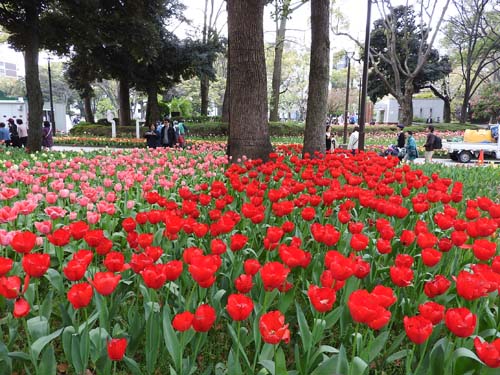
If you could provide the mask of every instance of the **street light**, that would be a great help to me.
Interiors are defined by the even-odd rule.
[[[361,97],[359,119],[359,133],[358,150],[364,150],[365,131],[366,113],[366,100],[367,92],[369,56],[370,38],[371,7],[372,0],[367,0],[367,15],[365,35],[365,41],[363,57],[363,70],[361,88]]]
[[[344,124],[343,143],[346,144],[347,142],[347,138],[348,116],[349,95],[350,75],[351,59],[354,55],[354,52],[347,52],[346,50],[346,58],[348,66],[347,74],[346,91],[346,97],[344,115]]]
[[[52,129],[52,133],[54,137],[56,134],[56,126],[54,112],[52,85],[51,70],[50,61],[51,59],[49,55],[47,58],[48,64],[48,68],[49,88],[49,95],[50,101],[51,113],[50,118],[51,116]]]

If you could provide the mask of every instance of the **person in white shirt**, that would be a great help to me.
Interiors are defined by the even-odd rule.
[[[27,146],[28,132],[28,130],[26,124],[23,123],[22,119],[18,119],[16,120],[18,135],[19,135],[20,145],[20,146],[25,147]]]
[[[359,127],[357,126],[355,126],[349,138],[348,147],[346,148],[352,152],[352,154],[355,154],[358,149],[359,133]]]

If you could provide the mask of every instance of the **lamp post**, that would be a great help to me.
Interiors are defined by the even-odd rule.
[[[350,77],[351,59],[354,55],[354,52],[347,52],[346,50],[346,58],[348,66],[347,74],[346,91],[345,109],[344,112],[344,126],[343,139],[343,143],[346,144],[347,142],[347,138],[348,116],[349,94]]]
[[[370,33],[371,11],[371,6],[372,0],[367,0],[367,15],[365,35],[365,41],[363,57],[363,69],[361,87],[360,114],[359,112],[359,133],[358,150],[364,150],[366,111],[367,84],[368,82],[368,65],[370,41]]]
[[[52,86],[51,70],[50,61],[51,60],[50,56],[47,57],[48,65],[48,69],[49,89],[49,93],[50,103],[51,113],[50,117],[52,128],[52,135],[55,136],[56,134],[56,127],[54,111],[53,99]]]

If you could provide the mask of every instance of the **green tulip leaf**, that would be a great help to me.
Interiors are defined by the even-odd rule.
[[[60,336],[64,329],[65,328],[62,328],[58,330],[49,335],[38,338],[31,346],[31,350],[35,359],[38,359],[39,356],[42,351],[46,345],[50,343],[51,341]],[[35,318],[33,319],[37,319],[39,318]]]

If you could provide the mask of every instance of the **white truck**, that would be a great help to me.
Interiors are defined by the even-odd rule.
[[[490,156],[500,160],[500,138],[499,136],[497,142],[493,143],[480,143],[458,142],[448,142],[444,140],[442,142],[442,148],[448,151],[449,155],[452,160],[459,161],[463,163],[468,163],[473,159],[479,157],[481,151],[483,151],[485,156]]]

